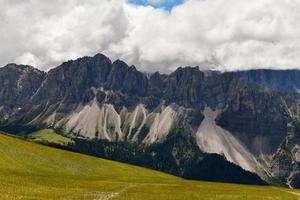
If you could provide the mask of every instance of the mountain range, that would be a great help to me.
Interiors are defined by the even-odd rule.
[[[66,137],[72,138],[75,143],[63,148],[121,161],[156,169],[187,178],[250,184],[259,184],[272,183],[296,187],[300,187],[300,119],[299,115],[300,97],[299,91],[300,85],[300,70],[256,70],[220,73],[209,73],[201,71],[198,67],[181,67],[169,74],[154,73],[147,75],[119,60],[113,62],[101,53],[91,57],[85,57],[65,62],[47,72],[41,71],[30,66],[9,64],[0,69],[0,129],[26,138],[33,131],[49,128]]]

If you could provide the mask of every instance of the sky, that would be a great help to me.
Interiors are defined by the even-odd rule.
[[[151,6],[157,8],[162,8],[170,11],[174,6],[178,5],[183,3],[183,0],[129,0],[129,3],[140,5],[147,6]]]
[[[266,68],[281,69],[300,68],[300,0],[253,0],[249,1],[237,0],[137,0],[85,0],[53,0],[49,1],[37,0],[0,0],[0,67],[12,62],[19,64],[28,64],[43,70],[47,70],[56,66],[64,61],[84,56],[92,56],[97,53],[103,53],[113,60],[122,59],[130,65],[135,65],[138,69],[151,72],[158,71],[165,73],[169,72],[180,66],[200,66],[200,69],[215,69],[226,71]]]

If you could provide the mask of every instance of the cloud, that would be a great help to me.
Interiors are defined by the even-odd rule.
[[[199,65],[203,69],[217,68],[221,70],[237,70],[257,68],[300,68],[300,2],[296,0],[254,0],[250,1],[232,0],[188,0],[169,11],[148,6],[139,6],[120,0],[91,0],[87,1],[71,0],[54,0],[50,2],[34,0],[0,0],[0,35],[0,64],[4,65],[8,62],[25,62],[25,64],[33,64],[42,69],[47,69],[69,59],[102,52],[114,59],[120,58],[142,70],[167,72],[179,66],[192,65]],[[159,0],[155,0],[151,3],[159,3]]]
[[[56,65],[65,60],[80,57],[86,55],[91,55],[106,49],[111,45],[118,42],[125,37],[127,29],[128,22],[123,8],[124,2],[118,1],[102,0],[100,4],[98,0],[81,1],[79,0],[54,0],[50,1],[28,0],[21,1],[15,0],[0,0],[0,14],[1,12],[0,31],[1,36],[0,41],[1,45],[0,50],[0,61],[3,66],[8,62],[15,62],[36,65],[42,69],[47,69]]]

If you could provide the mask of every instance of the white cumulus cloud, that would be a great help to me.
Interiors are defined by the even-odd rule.
[[[232,0],[187,0],[168,11],[147,6],[139,6],[130,4],[124,0],[91,0],[87,1],[73,0],[55,0],[51,1],[31,0],[0,0],[0,62],[2,66],[9,62],[15,62],[34,65],[45,70],[69,59],[102,52],[114,59],[120,58],[142,70],[167,72],[179,66],[192,65],[200,65],[202,69],[217,68],[221,70],[237,70],[257,68],[300,68],[300,0],[254,0],[250,1]],[[159,3],[159,0],[155,0],[151,3]]]

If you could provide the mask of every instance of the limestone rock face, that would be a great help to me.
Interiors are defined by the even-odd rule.
[[[4,67],[0,68],[0,106],[11,107],[23,106],[27,102],[29,101],[32,95],[34,95],[37,90],[40,86],[42,82],[46,75],[47,74],[34,68],[30,66],[11,64],[9,64]]]

